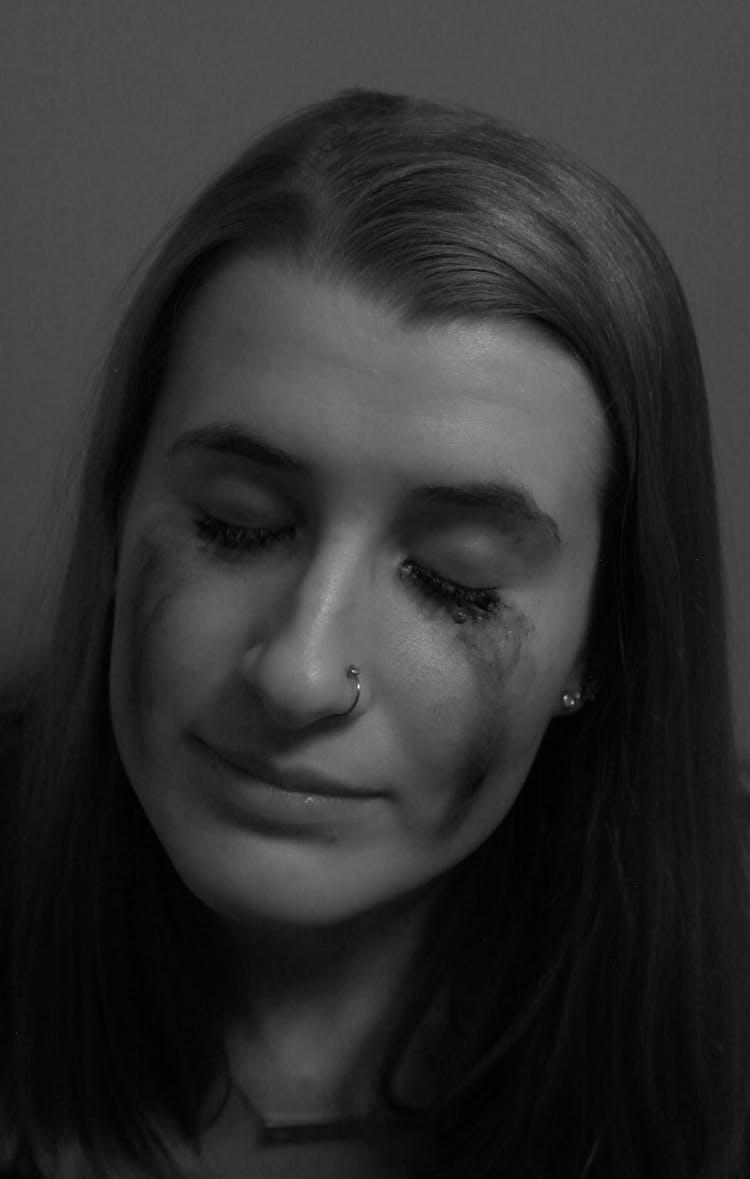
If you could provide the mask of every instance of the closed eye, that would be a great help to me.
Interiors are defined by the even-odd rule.
[[[497,590],[493,588],[473,588],[445,578],[436,572],[411,560],[407,560],[401,567],[401,576],[413,584],[425,596],[435,601],[446,610],[454,622],[459,623],[484,621],[496,614],[504,604]]]
[[[228,523],[209,515],[204,515],[195,520],[196,533],[212,547],[220,551],[227,556],[239,556],[245,553],[268,549],[283,541],[292,539],[296,530],[292,524],[274,528],[264,527],[250,527]]]
[[[486,621],[496,614],[505,605],[496,589],[470,587],[444,577],[435,571],[408,558],[401,566],[399,572],[402,579],[408,582],[424,597],[437,604],[457,624]],[[229,523],[205,513],[193,522],[199,537],[226,559],[239,559],[244,555],[268,550],[280,543],[293,539],[296,533],[294,525],[275,527],[251,527]]]

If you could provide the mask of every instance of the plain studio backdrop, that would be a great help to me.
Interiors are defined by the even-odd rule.
[[[696,323],[709,388],[728,580],[737,725],[742,745],[750,746],[750,228],[750,5],[744,0],[261,0],[0,0],[0,211],[2,310],[0,326],[0,675],[18,658],[19,636],[40,606],[31,588],[54,562],[66,465],[75,450],[97,364],[122,307],[124,282],[159,230],[215,171],[273,119],[340,89],[355,86],[401,91],[473,105],[561,142],[616,182],[638,206],[663,242],[682,280]]]

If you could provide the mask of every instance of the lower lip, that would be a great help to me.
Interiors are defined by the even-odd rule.
[[[381,807],[385,796],[380,794],[369,794],[340,796],[289,790],[266,781],[227,760],[210,747],[198,740],[199,746],[216,773],[214,778],[221,798],[237,818],[252,826],[278,833],[313,831],[320,828],[332,828],[350,823],[364,823],[370,813]]]

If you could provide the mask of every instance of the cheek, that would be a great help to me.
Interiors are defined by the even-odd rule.
[[[464,765],[454,803],[458,808],[465,807],[482,793],[493,792],[499,806],[509,805],[522,783],[547,723],[547,710],[537,661],[534,654],[533,629],[523,614],[515,613],[509,617],[500,641],[488,642],[483,635],[471,634],[463,643],[463,653],[470,689],[466,698],[465,722],[460,742]]]
[[[419,684],[411,677],[411,692],[401,699],[402,728],[413,759],[421,767],[422,801],[427,805],[432,829],[444,834],[455,829],[481,795],[499,819],[512,802],[525,777],[549,718],[549,695],[544,690],[534,652],[534,630],[521,612],[509,609],[497,627],[455,627],[441,644],[414,636],[407,651],[402,654],[404,675],[409,665],[421,668]]]
[[[223,664],[222,619],[182,546],[171,545],[168,539],[148,537],[138,542],[126,559],[126,567],[118,585],[110,676],[110,688],[116,731],[126,732],[141,745],[170,717],[186,719],[195,703],[191,694],[206,692],[213,676]]]

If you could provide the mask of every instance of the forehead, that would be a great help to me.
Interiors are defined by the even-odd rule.
[[[159,416],[161,432],[174,433],[213,421],[232,422],[274,437],[266,440],[335,469],[353,460],[363,475],[369,470],[397,481],[451,476],[493,478],[501,475],[535,483],[539,495],[553,499],[563,491],[595,494],[603,483],[607,459],[607,433],[603,413],[587,375],[571,356],[539,331],[512,321],[468,321],[415,326],[404,323],[391,309],[343,282],[321,279],[277,262],[238,258],[215,275],[194,300],[180,331]]]

